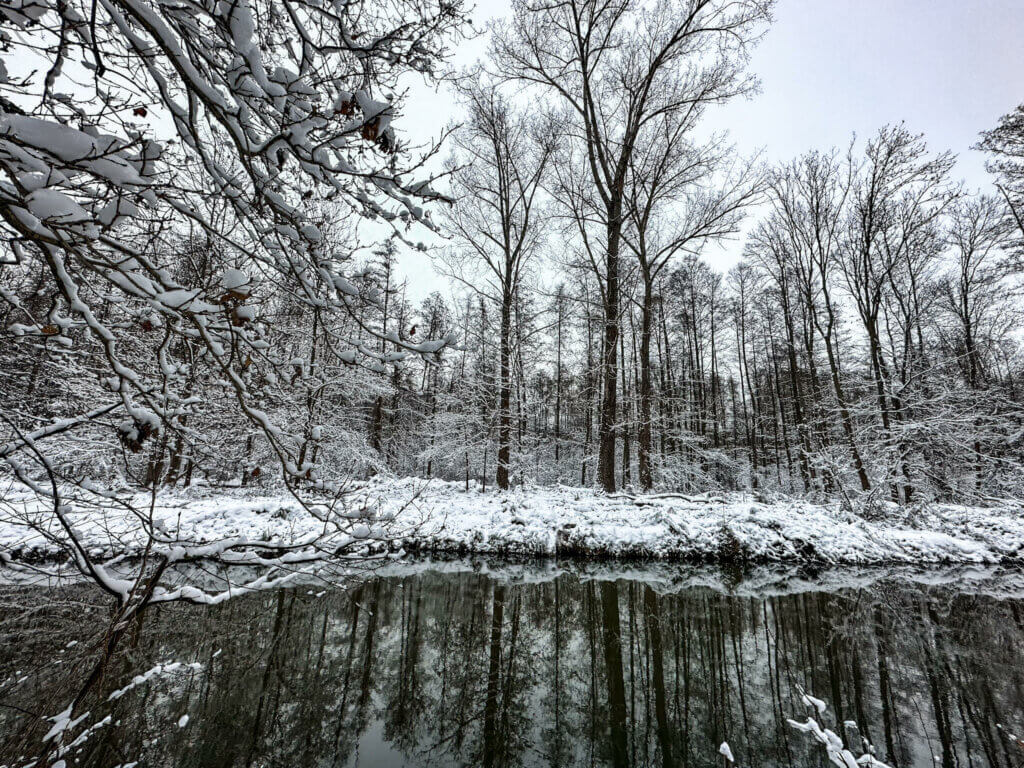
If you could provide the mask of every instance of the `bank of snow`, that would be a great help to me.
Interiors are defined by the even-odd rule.
[[[563,487],[534,488],[505,493],[465,491],[459,483],[407,479],[374,481],[354,489],[347,503],[349,510],[365,510],[358,524],[378,549],[439,553],[548,556],[575,555],[698,561],[803,562],[837,564],[1024,563],[1024,507],[1010,505],[986,508],[934,505],[908,512],[893,508],[880,515],[882,521],[868,521],[835,505],[818,505],[800,501],[760,503],[747,494],[713,496],[601,494],[592,490]],[[240,538],[285,544],[308,539],[323,531],[323,525],[287,495],[255,495],[242,489],[199,489],[162,498],[153,515],[177,542],[186,546]],[[29,520],[46,521],[46,511],[7,493],[0,515],[0,552],[17,561],[55,556],[62,533],[51,521],[47,538],[24,525]],[[95,555],[104,557],[136,552],[145,543],[136,520],[125,512],[70,512],[78,536]]]
[[[591,490],[562,487],[533,489],[502,495],[463,492],[458,484],[436,483],[423,496],[422,504],[443,514],[407,545],[427,551],[549,555],[571,554],[660,559],[770,562],[815,562],[839,564],[1024,562],[1024,509],[1020,506],[977,508],[935,504],[908,514],[892,507],[890,514],[902,523],[870,522],[835,505],[827,506],[792,500],[768,504],[756,501],[748,494],[715,496],[600,494]]]

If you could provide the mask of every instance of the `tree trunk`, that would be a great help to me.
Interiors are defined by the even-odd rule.
[[[622,389],[622,406],[621,423],[623,427],[621,481],[623,487],[630,485],[632,481],[631,474],[631,442],[630,413],[632,405],[631,400],[631,394],[627,385],[627,377],[626,373],[627,361],[624,344],[625,334],[620,332],[620,353],[621,359],[619,365],[621,371]]]
[[[500,490],[509,490],[509,475],[511,432],[511,375],[510,356],[511,296],[506,291],[501,308],[499,405],[499,442],[496,477],[496,482]]]
[[[810,466],[808,459],[811,447],[805,416],[806,410],[803,405],[803,397],[798,374],[798,367],[796,355],[796,343],[792,317],[786,292],[783,288],[783,305],[786,335],[786,342],[790,382],[793,396],[794,420],[799,439],[799,463],[805,492],[810,489],[810,483],[816,479],[814,468]]]
[[[835,352],[830,337],[825,339],[833,386],[836,396],[844,431],[851,453],[862,491],[869,491],[871,487],[855,438],[852,419],[841,383]]]
[[[876,396],[880,411],[884,431],[891,440],[893,434],[889,404],[885,386],[885,377],[883,372],[882,351],[877,328],[877,321],[872,317],[865,325],[868,333],[870,361],[876,390]],[[900,495],[899,486],[894,480],[891,485],[891,493],[892,499],[895,503],[900,504]]]
[[[651,426],[652,395],[651,386],[651,365],[650,352],[653,294],[650,278],[645,275],[643,299],[641,311],[640,368],[640,409],[638,431],[638,469],[641,488],[646,491],[653,487],[653,474],[651,464],[652,439]]]
[[[554,452],[555,468],[559,480],[562,480],[559,466],[560,454],[561,428],[562,393],[562,332],[563,312],[562,297],[559,293],[557,309],[556,375],[556,392],[554,422],[554,435],[555,441]]]
[[[598,482],[606,492],[616,491],[615,459],[617,404],[617,362],[619,327],[618,323],[619,301],[619,285],[618,262],[621,229],[619,209],[613,207],[608,218],[607,236],[606,288],[603,305],[604,315],[603,357],[602,366],[603,392],[599,430]]]

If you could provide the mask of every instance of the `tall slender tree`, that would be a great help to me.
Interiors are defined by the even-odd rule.
[[[541,216],[541,187],[555,147],[555,134],[542,122],[518,113],[487,78],[480,74],[460,89],[468,118],[454,134],[456,148],[452,163],[452,193],[461,203],[452,209],[448,219],[456,246],[448,251],[447,260],[452,274],[497,305],[500,317],[497,408],[499,421],[496,483],[500,489],[509,489],[512,434],[513,312],[532,258],[536,256],[542,239]]]
[[[600,230],[600,256],[594,263],[601,276],[604,323],[602,342],[602,399],[600,412],[598,482],[608,492],[616,488],[615,470],[620,302],[620,255],[622,234],[628,217],[627,187],[631,164],[646,125],[655,120],[679,121],[690,109],[693,95],[690,85],[695,75],[715,70],[730,71],[733,60],[745,58],[763,23],[769,19],[770,0],[691,0],[645,4],[635,0],[569,0],[553,3],[536,0],[514,0],[512,22],[497,27],[492,48],[496,71],[503,77],[537,86],[553,99],[565,134],[580,144],[578,156],[583,160],[588,191],[581,215]],[[729,95],[751,88],[753,80],[722,78]]]

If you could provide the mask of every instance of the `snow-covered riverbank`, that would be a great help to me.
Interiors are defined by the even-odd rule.
[[[1012,506],[986,508],[934,505],[911,512],[893,507],[871,522],[839,508],[798,501],[760,503],[748,495],[711,496],[600,494],[591,490],[562,487],[520,490],[505,494],[465,492],[459,483],[407,479],[376,481],[353,491],[347,509],[371,511],[355,532],[359,538],[387,538],[386,546],[395,551],[547,556],[566,555],[704,561],[807,562],[839,564],[1024,562],[1024,508]],[[287,495],[260,495],[257,490],[200,488],[163,497],[153,513],[158,527],[174,535],[175,543],[186,547],[238,538],[285,544],[309,540],[323,532],[323,524]],[[50,521],[50,539],[24,525],[28,518],[45,522],[48,513],[8,495],[0,513],[0,552],[14,560],[41,560],[57,556],[62,532]],[[70,513],[81,542],[97,557],[136,553],[145,542],[137,519],[124,511]],[[333,540],[350,537],[352,530],[333,534]]]

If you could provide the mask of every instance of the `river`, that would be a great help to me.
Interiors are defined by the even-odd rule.
[[[149,610],[107,663],[100,683],[74,715],[89,714],[63,734],[63,754],[52,739],[46,766],[60,758],[75,766],[334,766],[724,766],[719,747],[725,741],[739,765],[826,765],[829,756],[814,736],[791,725],[811,716],[858,757],[866,753],[892,766],[1004,767],[1024,765],[1024,575],[1011,571],[723,571],[682,566],[539,565],[460,561],[393,566],[381,573],[342,585],[315,583],[235,598],[214,607],[175,604]],[[37,755],[51,716],[64,709],[94,664],[108,608],[95,589],[75,584],[57,589],[7,585],[0,590],[0,765],[22,766]]]

